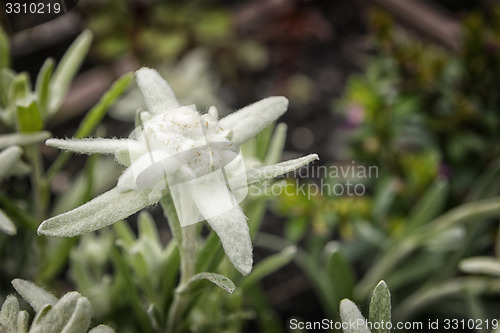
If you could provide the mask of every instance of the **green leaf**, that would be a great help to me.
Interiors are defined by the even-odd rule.
[[[43,282],[47,282],[51,281],[53,277],[57,275],[65,266],[71,250],[78,240],[77,238],[71,238],[67,239],[61,239],[54,248],[51,254],[44,261],[41,267],[43,267],[39,274],[39,281]]]
[[[20,147],[14,146],[12,146],[0,152],[0,179],[1,179],[7,174],[10,172],[12,167],[20,160],[22,153],[22,151]]]
[[[328,256],[327,263],[327,272],[330,285],[334,291],[335,300],[335,304],[337,304],[344,298],[351,297],[355,283],[354,273],[348,261],[342,252],[338,243],[336,242],[331,242],[326,246],[325,250]]]
[[[472,257],[474,258],[469,258],[462,260],[459,264],[459,269],[465,273],[478,274],[485,274],[495,276],[500,276],[500,260],[496,258],[488,257]]]
[[[31,133],[39,131],[43,128],[43,123],[37,103],[34,99],[33,99],[26,104],[17,104],[17,122],[19,131],[23,133]]]
[[[272,123],[266,127],[255,137],[256,149],[256,155],[255,157],[260,160],[264,160],[267,151],[272,137],[273,130],[276,124]]]
[[[39,222],[32,217],[29,213],[19,207],[10,200],[4,195],[0,194],[0,206],[5,213],[13,219],[18,227],[23,227],[27,229],[32,231],[36,231],[37,226]]]
[[[92,33],[88,30],[84,30],[77,38],[66,52],[55,70],[50,86],[50,99],[48,111],[51,114],[58,110],[62,103],[69,88],[71,82],[81,65],[87,53],[92,41]]]
[[[283,123],[279,123],[276,127],[270,143],[264,160],[264,165],[269,165],[277,163],[280,161],[284,148],[286,139],[287,125]]]
[[[27,97],[31,92],[31,87],[29,78],[28,74],[23,72],[17,75],[13,78],[9,87],[7,98],[7,104],[10,108],[14,108],[17,103],[21,100]]]
[[[491,196],[495,195],[497,190],[500,177],[500,158],[496,158],[498,159],[494,160],[473,184],[467,195],[466,201],[471,201],[480,199],[485,198],[490,195]]]
[[[10,45],[8,37],[6,35],[1,27],[0,28],[0,69],[4,68],[8,68],[10,65]]]
[[[413,208],[408,218],[407,226],[408,230],[428,222],[435,217],[441,212],[447,197],[448,189],[448,183],[443,179],[437,179]]]
[[[284,266],[291,262],[297,251],[297,248],[294,246],[288,246],[279,253],[273,255],[268,257],[257,264],[253,270],[242,282],[240,286],[242,289],[246,289],[260,281],[261,279],[278,270]]]
[[[375,201],[373,205],[373,216],[375,220],[380,221],[384,219],[387,215],[393,202],[396,195],[396,186],[397,181],[392,178],[388,178],[378,181],[375,196]]]
[[[10,89],[10,85],[13,80],[14,80],[15,76],[15,72],[7,68],[2,68],[4,69],[0,69],[0,106],[6,107],[8,102],[8,93]]]
[[[30,304],[33,309],[37,312],[41,311],[47,304],[53,305],[57,303],[58,299],[54,295],[42,288],[29,281],[18,279],[13,279],[12,284],[18,293]]]
[[[310,225],[308,216],[299,216],[289,219],[284,226],[284,233],[287,239],[295,243],[301,240],[304,236]]]
[[[149,213],[144,211],[139,214],[138,223],[139,237],[146,239],[149,241],[157,244],[161,244],[156,225],[154,221]]]
[[[134,233],[127,222],[125,221],[119,221],[113,225],[114,232],[115,232],[117,236],[121,241],[123,245],[127,248],[133,245],[136,239]]]
[[[127,73],[114,82],[110,89],[103,95],[99,101],[86,115],[80,124],[75,134],[75,138],[83,138],[88,136],[92,133],[102,120],[111,105],[126,91],[133,79],[133,73]]]
[[[202,280],[207,280],[218,286],[228,292],[233,293],[236,287],[232,281],[228,278],[219,274],[203,272],[197,274],[192,277],[184,284],[178,288],[177,292],[180,293],[186,292],[190,287],[192,287],[195,282]]]
[[[142,301],[138,289],[126,260],[120,252],[115,246],[112,250],[112,254],[111,256],[118,276],[124,280],[125,285],[129,287],[126,294],[120,296],[126,297],[131,305],[135,315],[146,333],[152,331],[151,323],[147,314],[142,305]]]
[[[41,132],[25,134],[19,133],[0,135],[0,149],[15,145],[23,146],[28,145],[42,141],[50,137],[51,136],[50,132],[42,131]]]
[[[48,113],[49,102],[50,98],[50,81],[54,67],[54,62],[52,58],[48,58],[44,63],[38,74],[36,81],[35,87],[35,91],[37,96],[41,115],[44,120]]]
[[[17,329],[17,320],[18,314],[20,310],[19,302],[15,296],[9,295],[4,302],[1,308],[0,313],[0,324],[6,328],[10,331],[15,332]]]
[[[16,233],[16,228],[14,224],[4,212],[0,209],[0,231],[1,231],[9,235],[15,235]]]
[[[220,244],[217,234],[212,230],[206,238],[202,248],[199,252],[198,258],[204,258],[204,260],[197,260],[196,265],[196,272],[211,271],[215,270],[222,260],[224,256],[224,253]]]
[[[384,281],[380,281],[378,285],[374,289],[370,304],[369,320],[374,326],[374,333],[388,333],[391,331],[387,327],[387,323],[391,323],[391,298],[389,289]],[[376,329],[376,327],[380,327],[380,329]]]
[[[356,325],[353,329],[350,324],[354,323],[358,323],[365,322],[365,319],[361,313],[358,308],[353,302],[348,299],[343,299],[340,304],[340,316],[342,321],[346,327],[343,331],[345,333],[372,333],[369,329],[366,324]]]

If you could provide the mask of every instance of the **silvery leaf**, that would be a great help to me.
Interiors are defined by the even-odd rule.
[[[89,202],[70,211],[51,218],[43,222],[38,229],[38,234],[53,236],[71,237],[100,229],[110,225],[119,220],[123,219],[148,206],[156,202],[149,200],[150,190],[134,191],[122,192],[116,187],[95,198]],[[152,198],[153,200],[158,198]]]
[[[280,117],[287,109],[288,105],[288,101],[285,97],[277,96],[273,96],[261,100],[243,108],[223,118],[219,121],[219,125],[225,130],[229,130],[233,132],[231,141],[239,145],[254,137],[266,127]]]

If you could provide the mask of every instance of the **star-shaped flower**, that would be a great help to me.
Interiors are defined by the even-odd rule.
[[[121,176],[116,187],[77,208],[44,221],[39,227],[38,234],[70,237],[99,229],[125,218],[146,207],[159,202],[168,192],[172,194],[181,225],[197,222],[196,215],[206,220],[219,237],[226,254],[236,269],[246,276],[252,269],[252,246],[246,217],[238,204],[245,195],[246,186],[290,172],[319,158],[314,154],[269,166],[249,170],[242,175],[241,170],[242,161],[237,146],[252,138],[286,111],[289,102],[283,97],[269,97],[218,120],[218,111],[212,106],[207,113],[201,115],[192,107],[180,106],[171,89],[154,69],[142,68],[136,72],[136,79],[148,110],[140,113],[140,125],[128,139],[48,139],[46,145],[81,153],[115,154],[116,161],[128,167]]]

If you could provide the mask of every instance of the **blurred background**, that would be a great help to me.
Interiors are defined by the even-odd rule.
[[[394,320],[424,321],[436,318],[499,318],[500,269],[498,219],[472,214],[476,206],[500,194],[500,4],[494,0],[409,0],[337,1],[315,0],[196,1],[114,0],[81,0],[63,16],[29,29],[16,31],[6,15],[1,16],[11,47],[12,68],[18,72],[26,71],[34,81],[47,56],[59,60],[76,37],[86,28],[95,35],[90,50],[59,111],[46,126],[55,137],[71,137],[85,114],[121,74],[146,66],[157,68],[183,104],[195,104],[202,113],[214,104],[223,115],[270,95],[284,95],[290,100],[289,110],[280,120],[289,126],[282,160],[317,152],[322,159],[312,167],[377,166],[377,177],[323,175],[282,178],[289,186],[355,183],[364,185],[363,195],[337,195],[331,192],[282,194],[271,198],[259,235],[254,238],[256,262],[292,243],[300,248],[294,260],[259,282],[274,326],[252,317],[244,322],[244,331],[285,330],[291,317],[307,320],[338,319],[338,302],[345,296],[357,301],[364,313],[371,291],[378,281],[384,279],[392,293]],[[96,131],[101,136],[127,137],[132,128],[136,110],[142,107],[139,91],[133,86],[112,108]],[[53,193],[65,193],[85,158],[77,155],[54,180]],[[56,150],[42,148],[45,163],[55,158]],[[466,207],[454,215],[449,210]],[[492,330],[468,328],[471,332]],[[8,285],[8,273],[1,282]],[[63,288],[75,285],[69,280]]]

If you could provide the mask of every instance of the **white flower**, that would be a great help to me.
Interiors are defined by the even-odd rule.
[[[288,100],[283,97],[269,97],[218,120],[218,111],[212,106],[206,114],[200,115],[195,108],[179,105],[171,89],[154,69],[142,68],[136,72],[136,79],[148,110],[140,114],[142,126],[137,128],[128,139],[50,139],[46,141],[47,145],[80,153],[114,154],[117,161],[128,167],[120,178],[116,187],[85,204],[73,210],[46,220],[39,227],[38,234],[70,237],[105,227],[159,201],[170,190],[181,222],[194,217],[186,215],[201,215],[219,236],[225,252],[235,268],[245,275],[252,270],[252,247],[246,217],[238,204],[244,196],[240,192],[242,180],[251,184],[289,172],[318,158],[315,154],[270,166],[249,170],[243,177],[239,174],[225,182],[220,177],[222,170],[231,173],[230,169],[241,170],[233,166],[241,164],[235,147],[252,138],[286,111]]]

